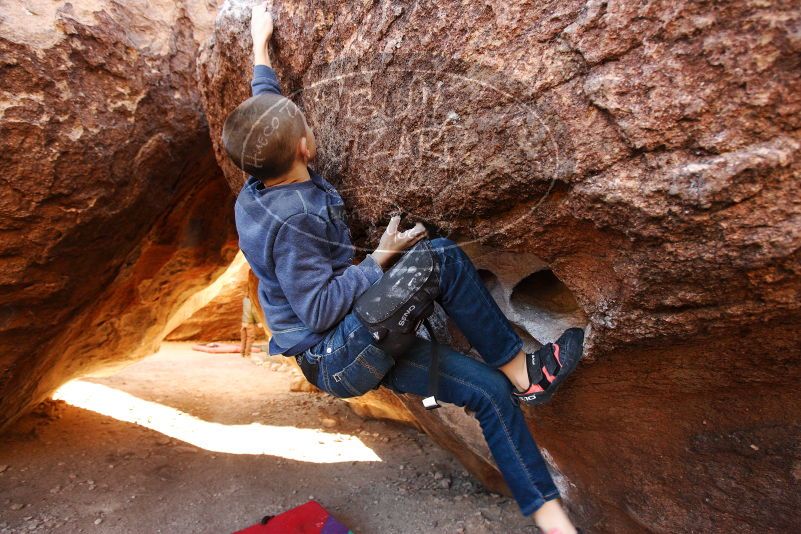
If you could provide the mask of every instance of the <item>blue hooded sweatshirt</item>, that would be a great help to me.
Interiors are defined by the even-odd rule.
[[[269,346],[270,354],[294,355],[304,351],[318,342],[349,312],[355,300],[381,277],[383,271],[369,254],[360,264],[353,264],[354,252],[349,229],[344,219],[344,207],[342,199],[334,187],[309,168],[310,181],[265,187],[259,179],[250,176],[239,193],[235,205],[235,219],[239,237],[239,246],[259,281],[258,296],[272,337]],[[268,93],[282,94],[274,70],[264,65],[255,65],[252,85],[253,95]]]

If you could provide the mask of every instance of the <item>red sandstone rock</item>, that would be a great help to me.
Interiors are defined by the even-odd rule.
[[[798,469],[801,408],[801,336],[797,328],[801,315],[801,9],[794,2],[531,2],[450,4],[328,1],[275,2],[274,63],[286,92],[303,107],[319,141],[317,168],[338,186],[348,205],[355,239],[367,249],[374,245],[391,209],[398,207],[448,233],[470,251],[505,311],[532,343],[548,341],[564,323],[587,322],[591,327],[586,361],[549,407],[528,411],[532,431],[563,475],[564,494],[592,532],[790,531],[801,522]],[[225,114],[249,95],[250,51],[246,2],[230,0],[223,5],[212,37],[200,55],[199,78],[217,157],[234,192],[244,178],[225,158],[218,141]],[[454,435],[444,423],[425,428],[440,439]],[[441,441],[469,464],[459,446]]]
[[[233,257],[232,200],[211,154],[206,124],[198,99],[194,67],[198,44],[209,30],[214,7],[192,2],[97,1],[89,2],[6,2],[0,10],[0,172],[5,183],[0,201],[0,263],[2,318],[0,322],[0,428],[66,380],[108,365],[136,359],[155,350],[172,309],[194,291],[208,284]]]

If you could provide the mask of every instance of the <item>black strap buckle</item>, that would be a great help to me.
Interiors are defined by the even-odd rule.
[[[428,333],[431,343],[431,361],[429,369],[428,384],[427,390],[428,396],[421,402],[426,410],[433,410],[442,406],[437,400],[439,371],[439,349],[436,338],[434,333],[434,329],[427,317],[423,322]]]

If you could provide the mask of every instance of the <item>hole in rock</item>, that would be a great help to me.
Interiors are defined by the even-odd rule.
[[[566,329],[574,326],[585,327],[587,319],[569,288],[549,269],[543,269],[535,272],[522,279],[513,289],[510,296],[509,303],[519,325],[539,342],[544,343],[555,339]]]
[[[570,314],[576,312],[579,308],[575,298],[566,285],[559,280],[551,270],[547,269],[531,274],[518,283],[513,290],[511,298],[513,305],[530,308],[537,308],[559,314]]]

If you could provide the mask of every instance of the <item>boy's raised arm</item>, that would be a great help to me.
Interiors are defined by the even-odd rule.
[[[253,96],[265,93],[281,94],[281,88],[274,71],[271,67],[271,63],[269,55],[269,43],[273,30],[273,20],[265,2],[252,7],[251,28],[251,34],[253,43],[254,63],[253,79],[251,83]]]

